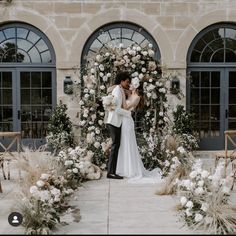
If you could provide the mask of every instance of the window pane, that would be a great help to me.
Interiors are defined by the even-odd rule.
[[[42,99],[41,98],[41,89],[31,89],[31,104],[41,104]]]
[[[11,105],[12,103],[12,90],[10,89],[2,89],[2,95],[3,103],[1,104],[7,105]]]
[[[201,72],[201,87],[210,87],[210,72]]]
[[[18,48],[22,49],[27,52],[33,45],[32,43],[23,39],[19,39],[18,38],[17,43]]]
[[[191,89],[191,93],[190,97],[191,97],[190,103],[193,104],[199,104],[199,89]]]
[[[201,58],[201,62],[210,62],[211,55],[213,54],[213,50],[211,49],[212,48],[206,47],[202,53]]]
[[[22,38],[26,39],[27,35],[29,31],[30,30],[28,30],[24,28],[17,28],[17,36],[18,38]]]
[[[30,63],[31,61],[29,55],[27,53],[20,49],[18,49],[17,52],[17,62]]]
[[[90,49],[96,52],[98,52],[100,48],[102,45],[97,39],[96,39],[91,46]]]
[[[98,36],[98,38],[101,42],[105,44],[109,42],[111,39],[108,33],[109,32],[104,32]]]
[[[5,88],[11,88],[12,86],[12,73],[10,72],[2,72],[2,87]]]
[[[211,104],[220,104],[220,89],[211,89]]]
[[[201,38],[196,44],[194,48],[196,50],[200,52],[203,50],[206,45],[206,44]]]
[[[29,41],[30,41],[34,44],[41,38],[36,34],[33,32],[31,30],[27,38]]]
[[[220,72],[211,72],[211,87],[220,87]]]
[[[32,108],[32,121],[41,121],[42,119],[42,111],[41,106],[32,106],[31,110]]]
[[[134,30],[129,29],[125,28],[122,28],[122,37],[125,38],[131,39],[132,35],[134,31]]]
[[[14,38],[16,36],[15,33],[15,28],[9,28],[4,30],[3,30],[5,35],[7,39],[10,38]]]
[[[21,106],[21,120],[22,122],[26,121],[30,121],[31,119],[31,107],[29,106]]]
[[[216,137],[220,136],[220,122],[211,122],[211,131],[210,136],[212,137]]]
[[[35,46],[36,46],[39,51],[41,52],[47,50],[48,48],[45,42],[41,39],[40,39]]]
[[[121,28],[116,28],[109,30],[109,32],[111,36],[112,40],[113,39],[121,38]]]
[[[210,89],[201,89],[201,103],[204,104],[209,104],[210,102]]]
[[[229,104],[236,104],[236,89],[229,89]]]
[[[52,104],[52,98],[51,89],[43,89],[42,92],[43,93],[42,98],[42,102],[43,106],[45,104]]]
[[[40,63],[41,62],[41,58],[39,53],[36,49],[36,48],[33,47],[28,53],[31,59],[32,63]]]
[[[21,79],[21,88],[27,87],[25,88],[30,88],[30,72],[22,72],[20,73]]]
[[[42,109],[43,121],[48,121],[49,120],[52,113],[52,107],[50,106],[43,106]]]
[[[222,49],[217,51],[212,55],[211,63],[212,62],[224,62],[224,50]]]
[[[30,104],[30,89],[21,89],[21,104]]]
[[[139,33],[137,32],[135,32],[133,36],[133,40],[139,44],[145,39],[145,37]]]
[[[226,62],[236,62],[236,56],[235,51],[229,50],[227,50],[225,51],[226,55]]]
[[[229,87],[236,87],[236,72],[231,71],[230,73],[229,71]]]
[[[217,105],[212,105],[211,108],[211,120],[214,121],[220,121],[220,105],[215,106]]]
[[[52,76],[51,72],[42,72],[42,86],[43,88],[50,87],[48,88],[52,87],[52,80],[51,76]]]
[[[2,31],[0,31],[0,43],[6,39]]]
[[[229,108],[229,117],[230,119],[234,119],[236,122],[236,105],[230,105]]]
[[[208,137],[209,136],[209,132],[210,126],[209,122],[203,122],[201,123],[200,138]]]
[[[197,51],[193,50],[191,56],[191,62],[199,62],[200,60],[201,53]]]
[[[200,72],[191,72],[190,81],[190,87],[194,88],[195,87],[199,87],[200,76]]]
[[[31,87],[34,88],[40,88],[41,86],[41,72],[31,72]]]
[[[32,128],[31,123],[25,122],[27,123],[23,122],[25,123],[21,123],[22,137],[23,138],[31,138],[31,126]]]
[[[208,106],[204,105],[204,107],[202,104],[201,109],[201,120],[207,121],[208,119],[209,121],[210,115],[210,106]]]
[[[47,63],[51,63],[52,62],[51,55],[50,51],[48,51],[41,53],[42,61],[42,62]]]
[[[13,113],[12,106],[3,106],[2,109],[3,113],[2,111],[3,117],[2,121],[5,122],[12,121],[13,119]]]

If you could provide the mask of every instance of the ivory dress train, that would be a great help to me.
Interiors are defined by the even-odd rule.
[[[121,131],[121,139],[116,170],[116,174],[129,178],[128,182],[139,183],[158,183],[162,182],[161,177],[162,179],[161,169],[157,168],[151,171],[145,169],[139,153],[138,147],[136,139],[134,123],[132,116],[128,117],[129,116],[123,116]],[[135,108],[138,103],[140,99],[138,95],[132,95],[125,101],[130,111]]]

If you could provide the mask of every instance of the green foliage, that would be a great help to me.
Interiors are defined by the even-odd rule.
[[[66,113],[67,109],[67,106],[60,101],[60,102],[54,110],[52,115],[49,121],[48,127],[48,131],[47,142],[54,150],[56,153],[60,150],[66,147],[74,147],[73,133],[72,130],[72,123],[70,119]]]
[[[174,122],[173,130],[175,134],[179,134],[180,135],[185,134],[194,135],[196,128],[196,126],[194,118],[194,114],[187,112],[182,105],[177,105],[176,109],[177,110],[173,112]]]

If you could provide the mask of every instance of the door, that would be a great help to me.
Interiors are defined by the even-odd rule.
[[[201,150],[215,150],[224,148],[225,113],[225,107],[226,103],[224,95],[226,86],[224,75],[224,69],[207,69],[204,68],[198,69],[197,68],[190,71],[190,78],[187,87],[188,105],[188,109],[195,114],[195,118],[197,129],[199,135],[200,141],[199,145]]]
[[[33,147],[37,147],[45,143],[45,138],[47,134],[47,127],[53,108],[56,104],[55,77],[53,69],[33,69],[35,68],[28,69],[21,68],[17,69],[1,69],[0,72],[0,131],[21,131],[22,137],[22,143],[25,145],[29,145]]]
[[[17,99],[16,92],[16,84],[15,75],[15,71],[11,69],[4,69],[6,70],[1,69],[0,72],[0,132],[13,131],[17,131],[17,125],[16,104],[16,97]]]

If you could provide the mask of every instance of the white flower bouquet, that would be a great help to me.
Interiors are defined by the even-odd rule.
[[[117,106],[117,101],[116,97],[113,96],[113,95],[110,95],[102,97],[102,101],[103,103],[104,109],[110,111],[115,110],[115,109]]]

